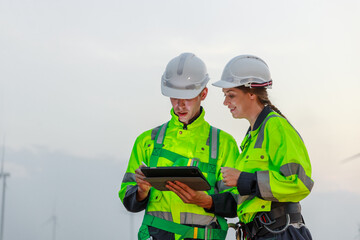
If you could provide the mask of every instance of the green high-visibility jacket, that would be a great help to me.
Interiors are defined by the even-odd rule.
[[[242,152],[239,157],[236,163],[236,168],[242,172],[238,181],[237,188],[239,192],[238,206],[237,211],[240,222],[247,223],[252,221],[256,213],[270,211],[272,202],[298,202],[306,197],[310,192],[314,183],[311,177],[311,166],[308,154],[302,138],[286,119],[273,111],[267,106],[262,111],[258,117],[254,125],[253,130],[249,130],[241,145]],[[255,177],[255,183],[252,190],[250,188],[252,184],[249,180],[251,174]]]
[[[236,143],[233,137],[224,131],[218,131],[217,159],[213,167],[208,164],[211,151],[209,141],[210,125],[204,119],[205,112],[202,108],[200,116],[196,120],[189,124],[185,125],[179,121],[178,116],[171,110],[172,117],[167,126],[162,148],[168,156],[161,156],[155,160],[157,167],[164,166],[180,166],[197,165],[209,182],[214,181],[213,188],[208,194],[215,194],[219,193],[230,192],[231,188],[225,186],[222,180],[222,176],[220,172],[222,166],[235,167],[235,162],[239,155],[239,151]],[[161,191],[151,188],[148,199],[144,201],[146,205],[146,214],[167,220],[176,223],[187,225],[195,225],[206,226],[217,220],[219,217],[194,204],[186,204],[174,193],[170,191]],[[142,133],[136,140],[132,151],[126,172],[119,192],[119,196],[123,203],[127,195],[132,194],[137,190],[135,179],[135,171],[143,162],[148,166],[154,165],[152,158],[155,142],[155,137],[159,131],[159,127]],[[140,211],[145,208],[139,207],[130,211]],[[197,163],[190,160],[194,158],[200,159]],[[212,179],[210,176],[211,167],[213,170]],[[175,159],[170,159],[172,154],[175,154]],[[175,234],[175,239],[179,239],[179,235]],[[233,203],[237,204],[235,198]],[[142,203],[133,203],[135,205]]]

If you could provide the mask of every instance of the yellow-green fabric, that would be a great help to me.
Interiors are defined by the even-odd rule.
[[[300,136],[287,120],[276,113],[271,111],[266,117],[260,126],[252,131],[246,136],[241,145],[242,151],[236,163],[236,168],[243,172],[256,173],[258,187],[260,191],[261,198],[252,195],[246,196],[239,196],[237,212],[240,222],[247,223],[251,222],[257,212],[271,211],[271,202],[297,202],[305,198],[311,191],[313,184],[311,177],[311,166],[308,154],[305,146]]]
[[[207,145],[209,136],[210,126],[204,119],[205,111],[202,110],[201,115],[193,122],[184,128],[184,124],[180,122],[177,115],[171,110],[172,117],[168,124],[165,137],[162,148],[183,156],[189,159],[196,158],[205,163],[209,163],[209,145]],[[185,224],[194,224],[199,225],[199,220],[210,219],[209,225],[214,219],[214,214],[205,211],[204,209],[193,204],[186,204],[174,193],[170,191],[161,191],[151,188],[149,201],[147,207],[146,212],[157,217],[161,217],[167,220],[171,220],[176,223],[184,224],[183,220],[181,216],[195,216],[191,218],[187,217]],[[239,155],[239,151],[236,143],[233,137],[224,131],[220,131],[219,138],[218,157],[215,174],[217,183],[215,186],[215,193],[221,193],[232,189],[225,186],[222,182],[222,177],[220,171],[220,167],[224,166],[235,167],[235,162]],[[148,130],[140,135],[136,140],[132,151],[126,172],[129,175],[134,174],[135,170],[142,164],[142,161],[149,166],[149,162],[154,146],[154,136],[152,137],[153,130]],[[185,166],[189,162],[181,159],[175,163],[163,157],[159,157],[157,166]],[[128,187],[136,185],[136,182],[128,180],[123,181],[119,193],[119,197],[123,202]],[[206,172],[203,172],[204,176],[208,177]]]

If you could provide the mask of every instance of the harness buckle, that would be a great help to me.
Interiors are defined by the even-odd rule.
[[[243,233],[240,222],[236,222],[238,223],[229,223],[228,226],[229,228],[233,228],[235,231],[236,240],[240,240],[244,239]]]
[[[264,228],[268,231],[273,234],[278,234],[283,232],[289,227],[290,223],[290,215],[288,214],[286,214],[286,222],[285,226],[281,229],[277,230],[270,229],[269,226],[265,225],[264,224]]]
[[[276,220],[272,220],[266,212],[262,212],[256,217],[257,219],[260,223],[260,225],[264,225],[266,226],[271,225],[276,222],[274,221]]]

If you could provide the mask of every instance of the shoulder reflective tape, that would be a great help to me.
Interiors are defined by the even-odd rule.
[[[267,122],[270,118],[277,117],[283,118],[282,116],[276,115],[272,115],[267,118],[266,118],[262,124],[261,129],[259,131],[256,142],[254,148],[261,148],[264,140],[264,132],[265,126]],[[301,136],[297,130],[293,127],[289,121],[287,121],[290,125],[296,132],[302,141],[303,141],[302,137]]]
[[[277,115],[272,115],[268,117],[267,117],[262,124],[262,125],[259,131],[256,141],[254,148],[261,148],[262,146],[262,144],[264,140],[264,132],[265,126],[267,122],[270,118],[277,117],[282,117]]]
[[[262,198],[266,200],[274,201],[278,202],[278,198],[277,200],[273,195],[271,190],[270,183],[269,171],[258,171],[257,174],[257,179],[260,192]]]
[[[218,138],[218,129],[214,127],[212,127],[211,140],[212,141],[211,146],[211,158],[216,159],[217,157]]]
[[[136,182],[135,175],[134,173],[125,173],[122,181],[123,183],[132,182]]]
[[[203,215],[194,213],[185,212],[181,212],[180,215],[180,222],[181,224],[185,224],[194,225],[192,224],[199,225],[208,225],[215,221],[216,221],[216,217],[214,216]]]
[[[304,169],[300,164],[296,163],[290,163],[283,165],[280,169],[280,173],[284,175],[286,177],[293,175],[297,175],[298,177],[308,189],[310,192],[312,188],[314,184],[314,183],[312,179],[306,175],[306,173]]]
[[[173,221],[173,218],[171,212],[155,211],[150,211],[152,212],[148,212],[146,213],[152,216],[156,217],[169,221]]]
[[[155,140],[156,134],[157,136],[158,130],[159,130],[161,126],[159,126],[157,127],[153,129],[152,128],[151,136],[151,140]]]
[[[156,142],[158,144],[162,144],[164,139],[166,130],[167,128],[168,122],[166,123],[162,126]]]
[[[301,136],[297,130],[293,127],[289,121],[288,122],[291,126],[296,132],[302,141],[304,142]]]

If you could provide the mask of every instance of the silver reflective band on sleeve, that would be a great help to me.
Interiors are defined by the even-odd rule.
[[[280,169],[280,173],[284,175],[286,177],[297,174],[298,177],[308,189],[310,191],[311,191],[314,184],[313,180],[309,177],[307,176],[305,171],[303,167],[300,164],[296,163],[290,163],[283,165]]]
[[[276,117],[280,117],[283,118],[280,116],[276,115],[272,115],[268,117],[267,117],[262,124],[262,125],[259,131],[256,142],[254,148],[261,148],[262,146],[262,144],[264,140],[264,132],[265,126],[267,122],[270,118]]]
[[[271,190],[270,183],[269,171],[258,171],[257,174],[257,179],[260,192],[262,198],[266,200],[273,201],[277,201],[278,203],[278,199],[276,199],[273,195]]]
[[[253,195],[249,195],[241,196],[240,194],[236,196],[238,196],[236,199],[238,205],[240,205],[244,202],[250,200],[251,200],[256,197]]]
[[[128,195],[130,190],[135,187],[137,186],[135,185],[128,185],[126,188],[126,195],[124,196],[127,196]]]
[[[158,134],[157,144],[162,144],[164,138],[165,132],[167,128],[168,122],[164,124],[161,128],[159,135]]]
[[[226,186],[222,180],[221,180],[216,183],[216,187],[219,193],[220,192],[225,191],[225,190],[230,189],[233,187]]]
[[[125,173],[125,174],[122,181],[123,183],[132,182],[136,182],[135,175],[134,173]]]
[[[218,129],[214,127],[212,127],[212,132],[211,141],[212,139],[211,146],[211,158],[216,159],[217,157],[217,149],[218,135],[218,131],[217,131]]]
[[[173,221],[172,215],[171,212],[155,211],[150,211],[152,212],[148,212],[146,213],[152,216],[156,217],[169,221]]]
[[[199,225],[208,225],[216,221],[216,217],[215,216],[211,216],[198,214],[186,212],[181,212],[180,215],[180,224],[187,224],[194,225],[192,224]]]

